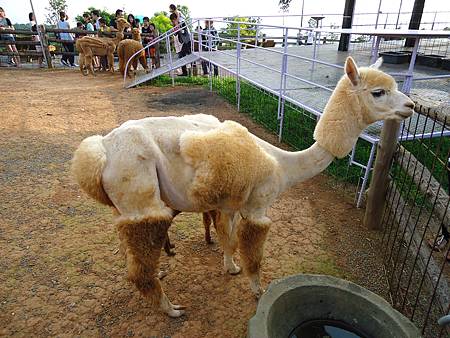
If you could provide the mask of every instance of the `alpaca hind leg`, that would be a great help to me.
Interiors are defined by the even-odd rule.
[[[215,224],[218,237],[220,243],[224,251],[224,270],[229,273],[233,275],[238,274],[242,269],[234,262],[233,255],[237,249],[236,228],[236,224],[237,214],[231,213],[222,212],[217,211]]]
[[[116,221],[120,239],[126,248],[126,258],[129,278],[143,295],[171,317],[176,317],[182,315],[181,306],[174,305],[170,302],[162,289],[161,284],[157,276],[159,269],[159,260],[168,229],[173,218],[173,211],[165,205],[161,199],[155,162],[151,150],[151,144],[143,135],[140,128],[131,128],[122,134],[118,133],[117,138],[120,142],[120,146],[108,156],[108,162],[102,173],[102,183],[104,190],[120,214]],[[123,161],[124,155],[128,160]]]
[[[175,254],[175,252],[171,250],[171,249],[175,247],[170,241],[170,239],[168,233],[166,233],[166,237],[164,243],[164,249],[167,255],[170,256],[174,256]]]
[[[88,75],[85,71],[85,57],[84,53],[80,52],[79,55],[79,67],[81,72],[84,76]]]
[[[260,276],[261,260],[262,262],[264,244],[270,227],[270,220],[266,217],[256,220],[244,219],[239,223],[238,230],[238,242],[241,260],[246,274],[250,279],[251,288],[257,298],[261,296],[264,291],[261,286]]]
[[[203,223],[205,231],[205,242],[208,244],[212,244],[213,242],[211,238],[210,227],[212,220],[213,217],[215,217],[215,211],[210,211],[212,212],[204,212],[202,216],[203,218]]]
[[[92,61],[93,57],[92,52],[89,52],[85,54],[85,61],[84,59],[85,64],[83,65],[87,68],[87,72],[89,75],[89,71],[93,76],[97,75],[95,74],[92,66]]]
[[[158,278],[160,253],[166,236],[167,230],[171,222],[171,218],[159,218],[147,217],[140,220],[134,218],[126,219],[122,218],[118,225],[121,238],[125,241],[128,273],[128,278],[151,303],[158,306],[171,317],[179,317],[184,313],[182,306],[174,305],[170,302],[163,290],[160,282]]]

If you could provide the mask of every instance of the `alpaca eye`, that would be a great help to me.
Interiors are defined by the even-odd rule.
[[[386,93],[385,90],[381,89],[379,90],[378,90],[371,92],[373,96],[373,97],[377,98],[380,97]]]

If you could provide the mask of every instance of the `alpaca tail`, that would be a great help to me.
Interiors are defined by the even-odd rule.
[[[102,175],[106,162],[106,150],[103,145],[102,141],[103,137],[99,135],[94,135],[83,140],[74,154],[71,165],[71,172],[82,189],[84,191],[91,197],[103,204],[111,206],[114,206],[104,190],[102,183]]]

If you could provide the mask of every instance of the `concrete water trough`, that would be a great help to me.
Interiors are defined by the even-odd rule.
[[[249,321],[248,338],[307,338],[311,337],[354,338],[360,337],[365,338],[390,337],[403,338],[417,338],[421,337],[417,328],[403,315],[391,307],[389,303],[375,294],[353,283],[330,276],[320,275],[296,275],[272,282],[264,295],[260,299],[255,316]]]

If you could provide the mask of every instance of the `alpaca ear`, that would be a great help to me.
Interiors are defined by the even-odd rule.
[[[379,69],[381,66],[383,62],[383,58],[381,57],[379,58],[378,58],[374,64],[370,65],[370,68]]]
[[[345,63],[345,71],[348,77],[354,86],[358,85],[359,81],[360,81],[360,77],[357,65],[356,64],[352,57],[348,56]]]

